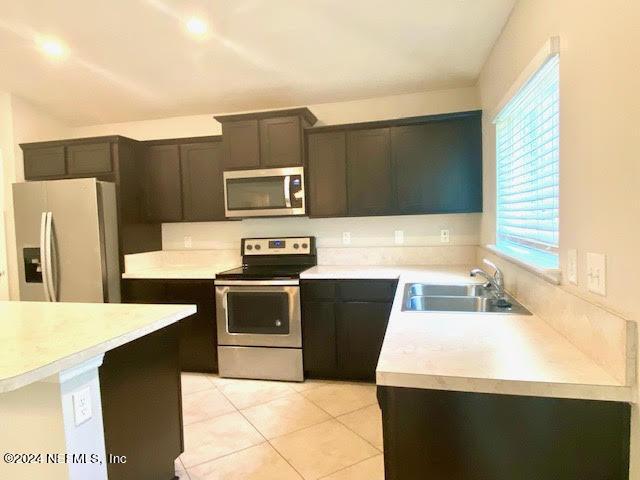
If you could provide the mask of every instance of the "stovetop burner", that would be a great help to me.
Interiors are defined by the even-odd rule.
[[[317,264],[315,237],[279,237],[277,238],[243,238],[241,244],[243,266],[222,272],[216,275],[216,279],[233,280],[293,280],[298,279],[301,273]]]
[[[270,279],[294,279],[299,278],[300,273],[310,268],[313,265],[244,265],[246,266],[236,268],[222,272],[216,275],[216,278],[227,279],[257,280]]]

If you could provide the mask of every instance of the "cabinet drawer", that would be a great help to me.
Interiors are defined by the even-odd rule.
[[[397,283],[395,280],[343,280],[337,283],[337,291],[339,299],[344,301],[369,302],[392,302],[394,297]]]
[[[68,173],[71,175],[82,175],[91,174],[108,173],[112,171],[110,144],[106,143],[89,144],[71,145],[67,147],[67,157]]]
[[[62,176],[66,174],[65,161],[64,146],[50,147],[24,150],[24,173],[27,180],[44,177],[49,177]]]
[[[318,281],[303,281],[301,284],[301,293],[302,301],[325,300],[330,300],[332,301],[336,300],[336,285],[334,281],[316,280]]]

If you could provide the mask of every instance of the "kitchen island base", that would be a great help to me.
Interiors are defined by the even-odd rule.
[[[421,480],[425,478],[456,480],[538,480],[543,479],[566,480],[629,480],[630,404],[618,402],[533,397],[378,386],[378,399],[382,410],[386,480]]]
[[[51,376],[23,387],[0,395],[0,424],[2,428],[0,435],[0,447],[3,457],[0,461],[0,479],[29,480],[40,478],[51,480],[107,480],[107,473],[101,402],[98,368],[103,360],[103,354],[97,356]],[[82,402],[87,402],[85,407],[78,406],[78,393],[83,393]]]
[[[179,358],[179,323],[164,328],[107,352],[100,370],[106,453],[119,456],[126,456],[126,462],[109,462],[108,467],[108,480],[175,480],[174,460],[184,451],[181,386]]]

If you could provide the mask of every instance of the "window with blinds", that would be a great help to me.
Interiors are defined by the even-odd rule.
[[[542,268],[558,268],[559,220],[559,57],[555,54],[542,66],[503,108],[496,118],[497,206],[497,248],[521,260]]]

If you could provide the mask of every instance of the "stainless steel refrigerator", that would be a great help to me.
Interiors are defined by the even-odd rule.
[[[114,184],[90,178],[28,182],[13,184],[14,215],[19,269],[19,283],[20,299],[26,301],[101,302],[120,302],[120,273],[118,253],[118,243],[116,193]]]

